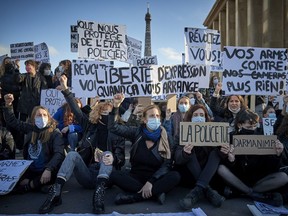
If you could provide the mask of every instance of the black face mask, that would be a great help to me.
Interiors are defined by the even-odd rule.
[[[239,134],[247,135],[251,135],[255,134],[255,130],[251,129],[247,129],[243,128],[239,131]]]
[[[14,67],[12,63],[7,63],[9,64],[5,64],[5,73],[12,73],[14,69]]]

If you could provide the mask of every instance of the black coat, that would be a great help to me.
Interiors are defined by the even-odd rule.
[[[2,127],[0,129],[0,160],[16,159],[15,158],[15,145],[14,140],[12,135],[6,128]]]

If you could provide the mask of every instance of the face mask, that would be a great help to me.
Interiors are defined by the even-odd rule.
[[[160,127],[161,123],[159,118],[148,118],[148,123],[147,121],[146,125],[150,130],[154,131]]]
[[[205,122],[206,121],[205,117],[199,116],[195,116],[191,118],[191,122]]]
[[[14,70],[14,67],[12,63],[8,63],[6,64],[5,65],[5,70],[6,74],[8,72],[10,72]]]
[[[234,110],[229,107],[228,106],[229,111],[230,111],[235,114],[237,114],[240,110],[242,108],[239,107],[238,109]]]
[[[214,79],[213,82],[214,85],[217,85],[218,83],[218,79]]]
[[[269,113],[268,116],[268,118],[276,118],[276,114],[274,113]]]
[[[62,72],[63,74],[64,70],[63,66],[59,66],[58,68],[61,74]]]
[[[43,74],[45,75],[43,76],[49,76],[51,74],[51,70],[47,69],[45,69]]]
[[[190,107],[189,105],[180,104],[179,106],[178,104],[178,108],[181,113],[184,113],[188,111]]]
[[[35,125],[40,129],[41,129],[47,126],[48,122],[48,118],[44,117],[45,118],[41,117],[35,117]]]
[[[190,104],[193,105],[195,104],[195,98],[191,98],[190,100]]]
[[[253,129],[248,129],[242,128],[239,133],[245,135],[251,135],[255,133],[255,130]]]

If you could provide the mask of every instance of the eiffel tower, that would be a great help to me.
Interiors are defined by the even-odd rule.
[[[145,38],[145,45],[144,56],[152,56],[151,45],[151,28],[150,24],[151,20],[151,14],[149,12],[149,2],[147,5],[147,12],[145,16],[146,25]]]

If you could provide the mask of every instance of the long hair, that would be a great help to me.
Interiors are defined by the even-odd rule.
[[[96,124],[98,123],[101,118],[101,114],[105,109],[106,111],[107,106],[111,107],[112,109],[113,107],[113,106],[111,102],[101,102],[99,103],[95,106],[94,106],[89,114],[89,119],[91,123]]]
[[[206,122],[210,122],[210,118],[208,114],[208,112],[205,106],[201,104],[194,104],[196,105],[191,106],[189,110],[187,112],[184,117],[184,122],[191,122],[191,117],[192,119],[193,114],[196,110],[201,109],[204,111],[205,115]]]
[[[288,136],[288,115],[286,114],[283,119],[280,125],[276,131],[276,133],[275,134],[279,136]]]
[[[64,66],[64,72],[67,77],[67,78],[71,78],[72,69],[72,65],[70,60],[64,60],[60,61],[59,65],[63,64]]]
[[[72,112],[70,107],[68,103],[64,103],[62,106],[62,107],[64,111],[64,116],[63,118],[64,122],[64,126],[67,126],[72,124],[75,123],[75,120],[73,112]],[[76,103],[81,105],[80,108],[82,108],[82,103],[80,99],[79,98],[75,98]]]
[[[238,124],[242,124],[246,122],[247,121],[249,121],[250,124],[257,124],[259,122],[259,118],[258,114],[249,109],[244,109],[246,110],[243,110],[238,113],[237,114],[235,120],[235,131],[239,131],[239,127]]]
[[[232,97],[233,96],[237,97],[240,102],[240,111],[248,108],[245,104],[244,98],[240,95],[230,95],[225,99],[224,108],[225,110],[224,117],[229,118],[232,116],[233,116],[231,112],[228,108],[228,104]]]
[[[31,142],[32,144],[36,144],[38,138],[43,143],[47,142],[49,140],[52,133],[56,128],[57,123],[52,117],[47,108],[46,108],[42,106],[35,106],[32,112],[31,117],[31,122],[34,126],[35,124],[35,120],[36,112],[40,109],[42,109],[46,111],[47,112],[48,120],[48,125],[47,123],[48,128],[47,129],[42,131],[39,133],[33,131],[32,133]]]
[[[11,62],[11,58],[8,56],[4,58],[1,64],[0,69],[0,77],[2,77],[4,75],[5,71],[6,60],[10,60]]]

